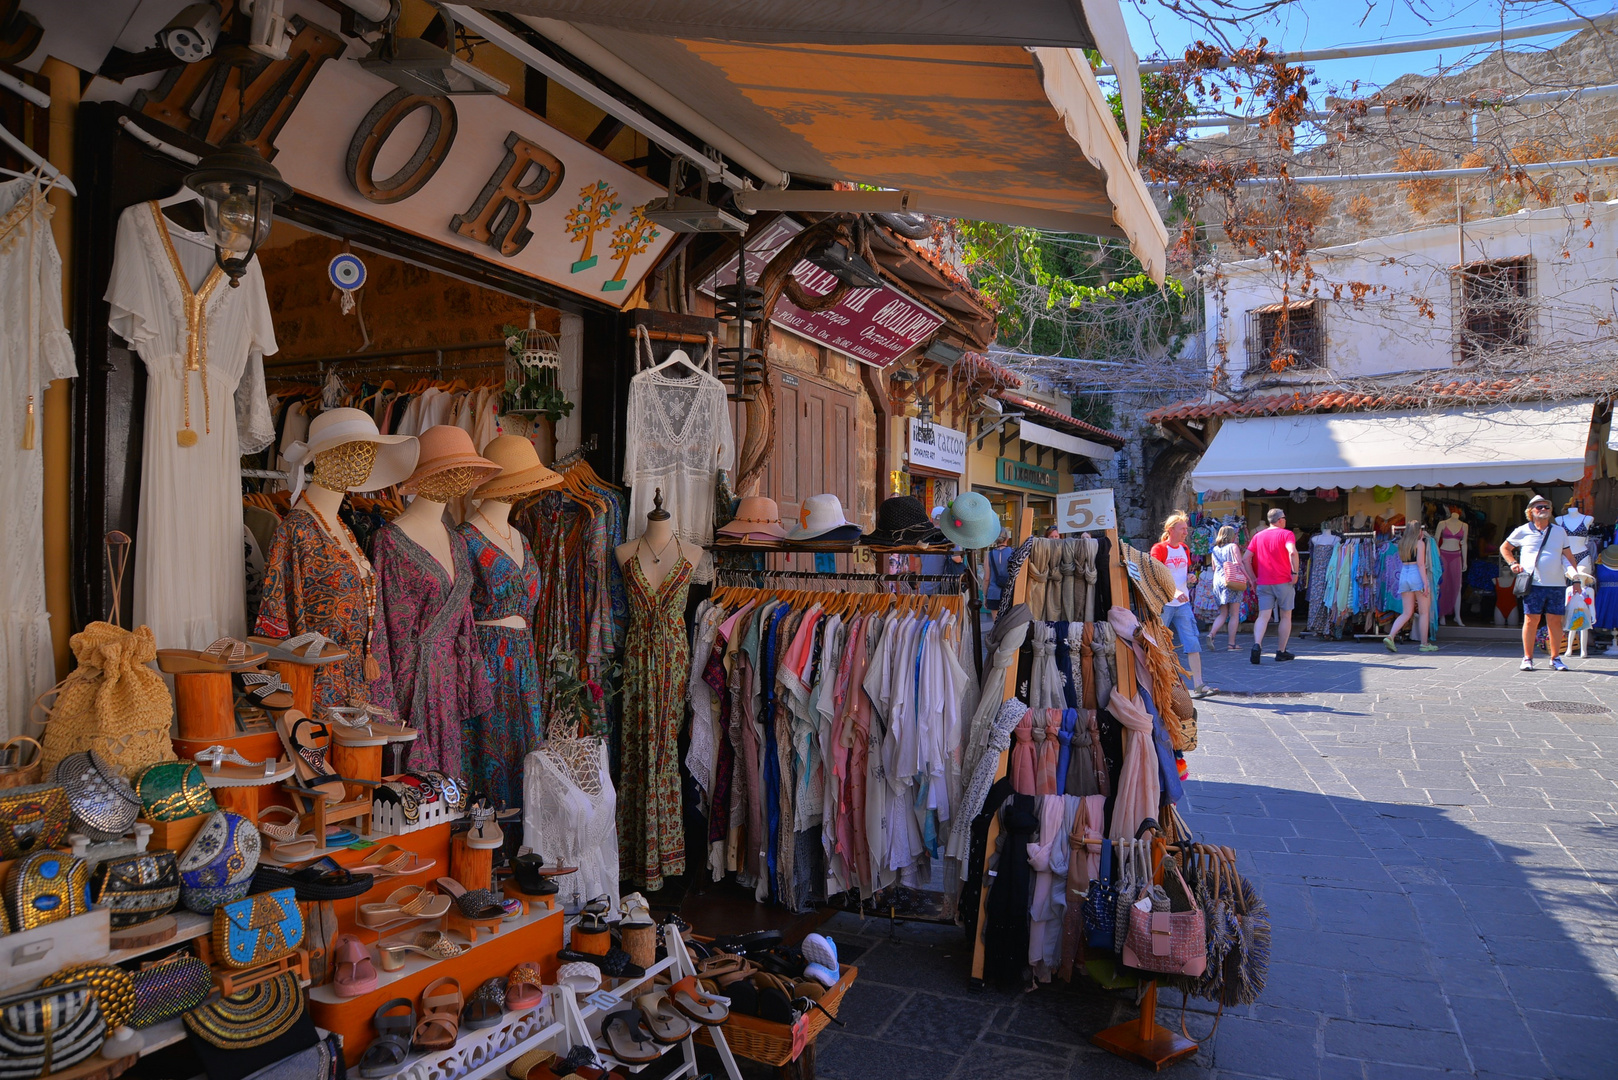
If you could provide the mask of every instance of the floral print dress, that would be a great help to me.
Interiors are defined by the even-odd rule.
[[[374,653],[385,674],[390,674],[399,720],[418,730],[407,760],[410,770],[437,770],[452,776],[463,776],[463,728],[472,717],[490,711],[494,705],[484,665],[477,652],[470,599],[474,579],[466,542],[458,532],[448,534],[455,572],[452,580],[438,560],[392,522],[380,528],[373,542],[372,559],[378,579],[378,606]]]
[[[466,544],[472,567],[471,603],[477,638],[492,694],[493,707],[469,720],[463,746],[463,774],[480,793],[509,808],[522,804],[523,761],[527,753],[541,744],[544,695],[536,659],[532,626],[540,592],[540,572],[525,537],[514,532],[524,560],[519,568],[510,555],[469,522],[456,527]],[[483,625],[513,616],[524,619],[522,627]]]
[[[634,884],[651,892],[662,888],[664,875],[677,876],[685,873],[684,828],[677,737],[684,718],[685,682],[675,674],[690,671],[689,650],[684,618],[693,567],[683,555],[656,590],[648,584],[637,555],[629,560],[625,572],[630,611],[630,623],[624,661],[621,782],[617,807],[621,873]]]
[[[378,708],[394,711],[395,703],[386,667],[375,682],[365,680],[364,665],[368,612],[358,568],[339,543],[330,537],[308,510],[298,505],[287,514],[275,531],[266,561],[255,633],[272,638],[295,636],[312,631],[321,633],[349,654],[345,659],[314,668],[314,702],[317,708],[347,705],[355,701],[367,701]]]

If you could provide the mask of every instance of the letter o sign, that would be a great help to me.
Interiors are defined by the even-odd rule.
[[[458,123],[455,107],[446,95],[429,96],[413,94],[401,88],[394,90],[379,100],[359,123],[349,147],[345,173],[356,191],[369,201],[384,205],[399,202],[415,194],[429,181],[446,159],[456,135]],[[420,109],[428,110],[427,130],[409,160],[391,176],[378,180],[373,173],[377,158],[389,138],[405,119]]]

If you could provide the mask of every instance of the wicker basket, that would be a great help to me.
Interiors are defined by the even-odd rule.
[[[734,1013],[721,1025],[733,1054],[773,1066],[783,1066],[796,1059],[830,1023],[826,1014],[813,1008],[790,1026]],[[841,1001],[858,974],[858,968],[844,965],[838,982],[826,991],[819,1004],[834,1017],[838,1014]],[[699,1027],[696,1037],[699,1042],[714,1045],[706,1027]]]

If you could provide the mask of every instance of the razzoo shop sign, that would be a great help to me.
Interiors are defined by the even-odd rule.
[[[275,140],[274,165],[298,192],[621,308],[672,238],[642,215],[645,204],[665,191],[500,96],[490,95],[423,96],[407,93],[347,60],[323,63]]]

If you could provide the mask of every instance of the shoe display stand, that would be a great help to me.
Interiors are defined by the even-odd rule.
[[[282,680],[291,688],[293,699],[293,708],[308,716],[314,716],[314,681],[317,665],[292,661],[269,659],[262,666],[266,669],[277,673]]]
[[[178,737],[187,740],[206,740],[210,743],[224,742],[238,735],[233,680],[229,672],[198,672],[173,675]]]

